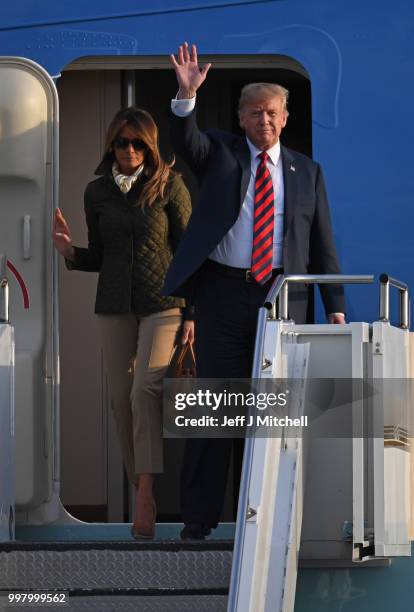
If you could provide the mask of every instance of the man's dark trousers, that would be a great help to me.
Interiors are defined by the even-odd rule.
[[[208,262],[201,269],[195,299],[195,344],[197,368],[197,378],[249,378],[251,375],[258,311],[263,304],[273,281],[271,280],[262,286],[254,282],[247,282],[241,278],[229,277],[219,272],[217,266]],[[194,523],[215,528],[219,521],[224,499],[233,438],[191,438],[187,440],[183,461],[181,484],[181,504],[184,524]]]

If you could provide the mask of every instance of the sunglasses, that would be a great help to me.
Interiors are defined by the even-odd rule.
[[[146,146],[142,140],[135,138],[137,139],[130,139],[122,137],[116,137],[113,142],[113,146],[118,149],[127,149],[131,144],[135,151],[145,150]]]

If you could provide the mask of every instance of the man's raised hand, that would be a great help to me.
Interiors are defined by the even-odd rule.
[[[197,90],[204,81],[211,66],[210,62],[201,69],[198,65],[196,44],[191,46],[191,56],[189,50],[189,44],[186,42],[178,47],[177,60],[172,53],[170,57],[176,74],[179,87],[178,98],[191,98],[195,96]]]

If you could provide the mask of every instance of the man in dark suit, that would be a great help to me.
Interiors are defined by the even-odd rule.
[[[195,45],[190,52],[186,42],[171,59],[177,77],[179,89],[176,99],[172,101],[172,140],[175,151],[181,155],[200,180],[200,197],[167,275],[165,293],[185,297],[195,305],[195,323],[197,375],[204,378],[243,378],[251,375],[257,315],[276,274],[340,274],[332,232],[328,202],[320,166],[305,156],[281,146],[279,137],[287,121],[287,90],[276,84],[254,83],[243,88],[239,104],[239,118],[246,137],[216,130],[200,131],[196,123],[195,102],[196,91],[206,78],[210,65],[199,69]],[[223,502],[231,449],[231,439],[188,439],[184,456],[181,489],[182,512],[185,525],[181,538],[204,538],[218,523]],[[321,292],[329,323],[344,323],[344,300],[342,286],[321,286]],[[299,324],[309,320],[309,287],[296,285],[289,292],[289,316]]]

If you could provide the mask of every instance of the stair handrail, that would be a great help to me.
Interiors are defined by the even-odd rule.
[[[391,285],[399,290],[399,327],[403,329],[409,329],[410,325],[410,312],[409,293],[407,284],[384,273],[380,275],[380,311],[379,320],[385,322],[389,322],[389,291]]]
[[[7,258],[5,254],[0,253],[0,322],[9,322],[9,289],[7,273]]]
[[[264,303],[265,308],[272,311],[271,318],[284,321],[288,320],[288,289],[289,283],[324,284],[368,284],[374,282],[374,275],[343,275],[333,274],[331,275],[280,275],[276,277],[268,294]],[[384,273],[380,275],[380,289],[379,320],[383,322],[389,322],[389,291],[391,286],[397,288],[399,292],[399,322],[398,326],[402,329],[409,329],[410,325],[410,306],[408,285],[401,281]],[[278,317],[276,314],[276,301],[279,297]]]
[[[352,275],[330,274],[325,275],[321,274],[316,275],[310,274],[305,274],[301,275],[280,275],[276,277],[267,295],[264,305],[269,311],[274,305],[278,297],[279,299],[279,320],[288,320],[288,287],[289,283],[322,284],[361,284],[372,283],[374,280],[374,275]]]

